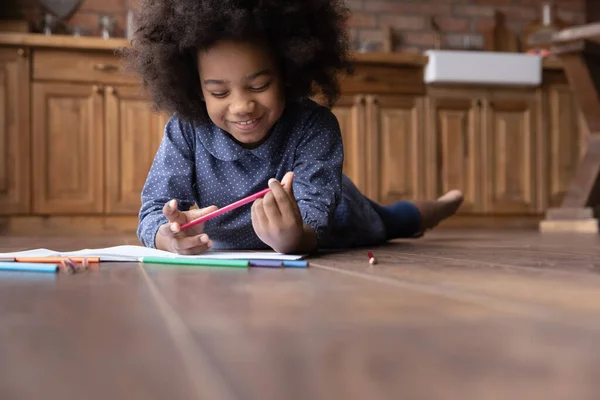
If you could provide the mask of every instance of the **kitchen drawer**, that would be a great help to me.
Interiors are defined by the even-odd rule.
[[[423,77],[423,68],[419,66],[374,65],[355,64],[353,74],[345,76],[341,79],[342,92],[347,93],[418,94],[425,94],[425,85]]]
[[[33,80],[80,82],[102,83],[111,84],[126,84],[139,85],[140,79],[134,74],[130,72],[125,73],[122,69],[122,63],[119,57],[115,54],[108,52],[74,51],[61,50],[35,49],[33,56]]]

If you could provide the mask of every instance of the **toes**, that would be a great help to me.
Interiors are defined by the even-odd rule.
[[[449,191],[443,195],[438,198],[437,201],[448,202],[458,202],[456,201],[462,202],[464,197],[462,192],[459,190],[454,189]]]

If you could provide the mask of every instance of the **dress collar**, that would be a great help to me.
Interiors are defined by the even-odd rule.
[[[287,124],[285,119],[287,108],[280,118],[271,129],[268,139],[258,147],[254,149],[246,149],[234,140],[229,133],[218,127],[211,121],[200,125],[196,125],[195,129],[197,138],[211,155],[216,158],[223,161],[235,161],[245,156],[250,153],[264,161],[268,161],[279,155],[283,152],[282,146],[285,142],[285,133]]]

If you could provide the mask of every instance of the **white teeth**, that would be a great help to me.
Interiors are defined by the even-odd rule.
[[[237,122],[238,124],[243,125],[248,125],[254,122],[256,120],[254,119],[252,120],[240,122]]]

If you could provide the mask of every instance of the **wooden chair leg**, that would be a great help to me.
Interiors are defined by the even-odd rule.
[[[558,54],[564,66],[567,77],[582,111],[589,128],[590,135],[586,152],[579,165],[576,173],[572,180],[568,191],[560,207],[549,209],[544,220],[540,222],[539,228],[540,232],[573,232],[599,234],[600,230],[599,222],[600,200],[600,46],[597,42],[585,40],[578,40],[554,46],[553,51]]]

